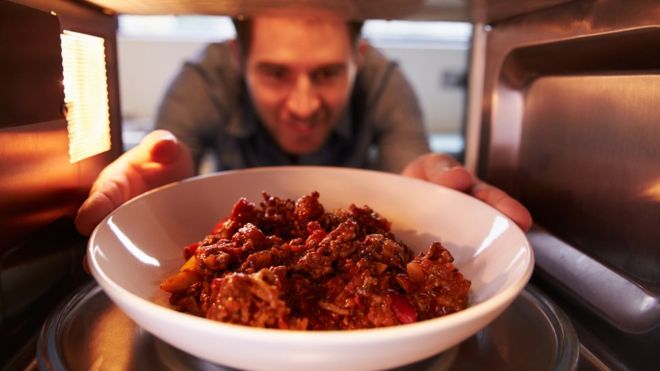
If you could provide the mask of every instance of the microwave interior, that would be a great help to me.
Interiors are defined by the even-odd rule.
[[[463,0],[394,1],[319,1],[316,5],[339,10],[356,19],[467,22],[471,29],[464,81],[458,75],[444,78],[465,88],[459,132],[462,146],[454,154],[479,177],[507,191],[530,209],[535,224],[528,234],[537,261],[530,285],[567,317],[579,340],[579,370],[655,370],[660,359],[655,353],[660,343],[660,235],[657,228],[660,217],[660,22],[660,3],[654,0],[561,0],[493,1]],[[3,107],[0,111],[0,321],[3,370],[34,367],[37,342],[44,321],[81,286],[93,284],[82,265],[87,240],[73,228],[73,216],[100,171],[124,151],[128,117],[123,117],[121,96],[118,45],[118,18],[123,15],[196,15],[249,16],[292,2],[220,1],[92,0],[84,1],[0,0],[0,65],[6,73],[1,74]],[[91,36],[102,45],[105,74],[105,148],[72,158],[70,115],[77,107],[68,103],[63,85],[62,38],[63,31]]]

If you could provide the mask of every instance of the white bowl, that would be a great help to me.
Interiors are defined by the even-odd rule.
[[[87,254],[93,276],[111,299],[140,326],[164,341],[202,359],[228,366],[246,369],[325,370],[366,370],[391,368],[412,363],[442,352],[474,334],[494,320],[518,295],[530,278],[534,263],[533,253],[524,233],[509,219],[488,205],[462,193],[415,179],[379,172],[351,169],[315,167],[273,167],[227,172],[194,178],[163,187],[131,200],[106,217],[91,235]],[[435,319],[404,325],[374,329],[343,331],[296,331],[254,328],[217,322],[178,312],[167,307],[165,294],[159,288],[160,281],[178,270],[183,261],[182,247],[204,237],[221,217],[228,215],[233,204],[242,196],[259,203],[262,190],[279,197],[295,198],[319,190],[320,200],[327,210],[346,207],[351,203],[368,206],[391,221],[394,233],[415,251],[426,250],[431,242],[440,240],[455,258],[455,264],[472,283],[468,309]]]

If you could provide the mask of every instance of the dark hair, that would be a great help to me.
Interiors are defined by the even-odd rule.
[[[248,18],[231,18],[236,31],[236,39],[242,55],[246,56],[249,51],[252,39],[252,30],[253,21]],[[349,36],[351,43],[356,47],[361,34],[364,22],[362,21],[347,21]]]

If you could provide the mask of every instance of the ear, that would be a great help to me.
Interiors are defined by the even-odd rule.
[[[364,63],[364,58],[369,47],[369,42],[365,39],[360,38],[357,43],[356,50],[356,62],[358,70],[359,68],[360,70]]]
[[[237,67],[241,72],[244,72],[244,62],[243,55],[240,49],[240,47],[236,39],[232,39],[228,41],[228,43],[229,47],[232,58],[232,60]]]

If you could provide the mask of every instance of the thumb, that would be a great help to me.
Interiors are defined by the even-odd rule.
[[[107,166],[99,175],[91,188],[89,196],[81,206],[78,211],[75,222],[78,231],[84,235],[89,235],[93,229],[105,216],[125,202],[134,197],[149,190],[173,181],[179,180],[193,175],[193,166],[191,156],[185,145],[177,140],[175,136],[168,131],[162,130],[157,130],[146,135],[138,145],[120,156],[117,160]]]
[[[413,177],[461,191],[469,190],[474,183],[474,177],[452,157],[448,155],[436,153],[430,153],[419,157],[409,164],[402,172],[403,175]]]
[[[104,182],[93,192],[88,197],[78,210],[75,220],[75,225],[77,229],[81,234],[86,236],[90,235],[94,228],[103,218],[127,199],[118,184],[114,182]]]
[[[149,158],[151,161],[164,164],[175,162],[180,154],[181,148],[181,144],[171,132],[164,130],[155,130],[144,137],[140,146],[145,152],[145,156]]]
[[[157,130],[148,134],[135,149],[138,153],[133,156],[128,157],[132,168],[139,174],[141,182],[134,182],[134,184],[141,184],[143,189],[132,188],[135,193],[131,197],[145,191],[171,182],[180,180],[194,175],[194,167],[192,158],[188,147],[177,139],[173,134],[165,130]]]

